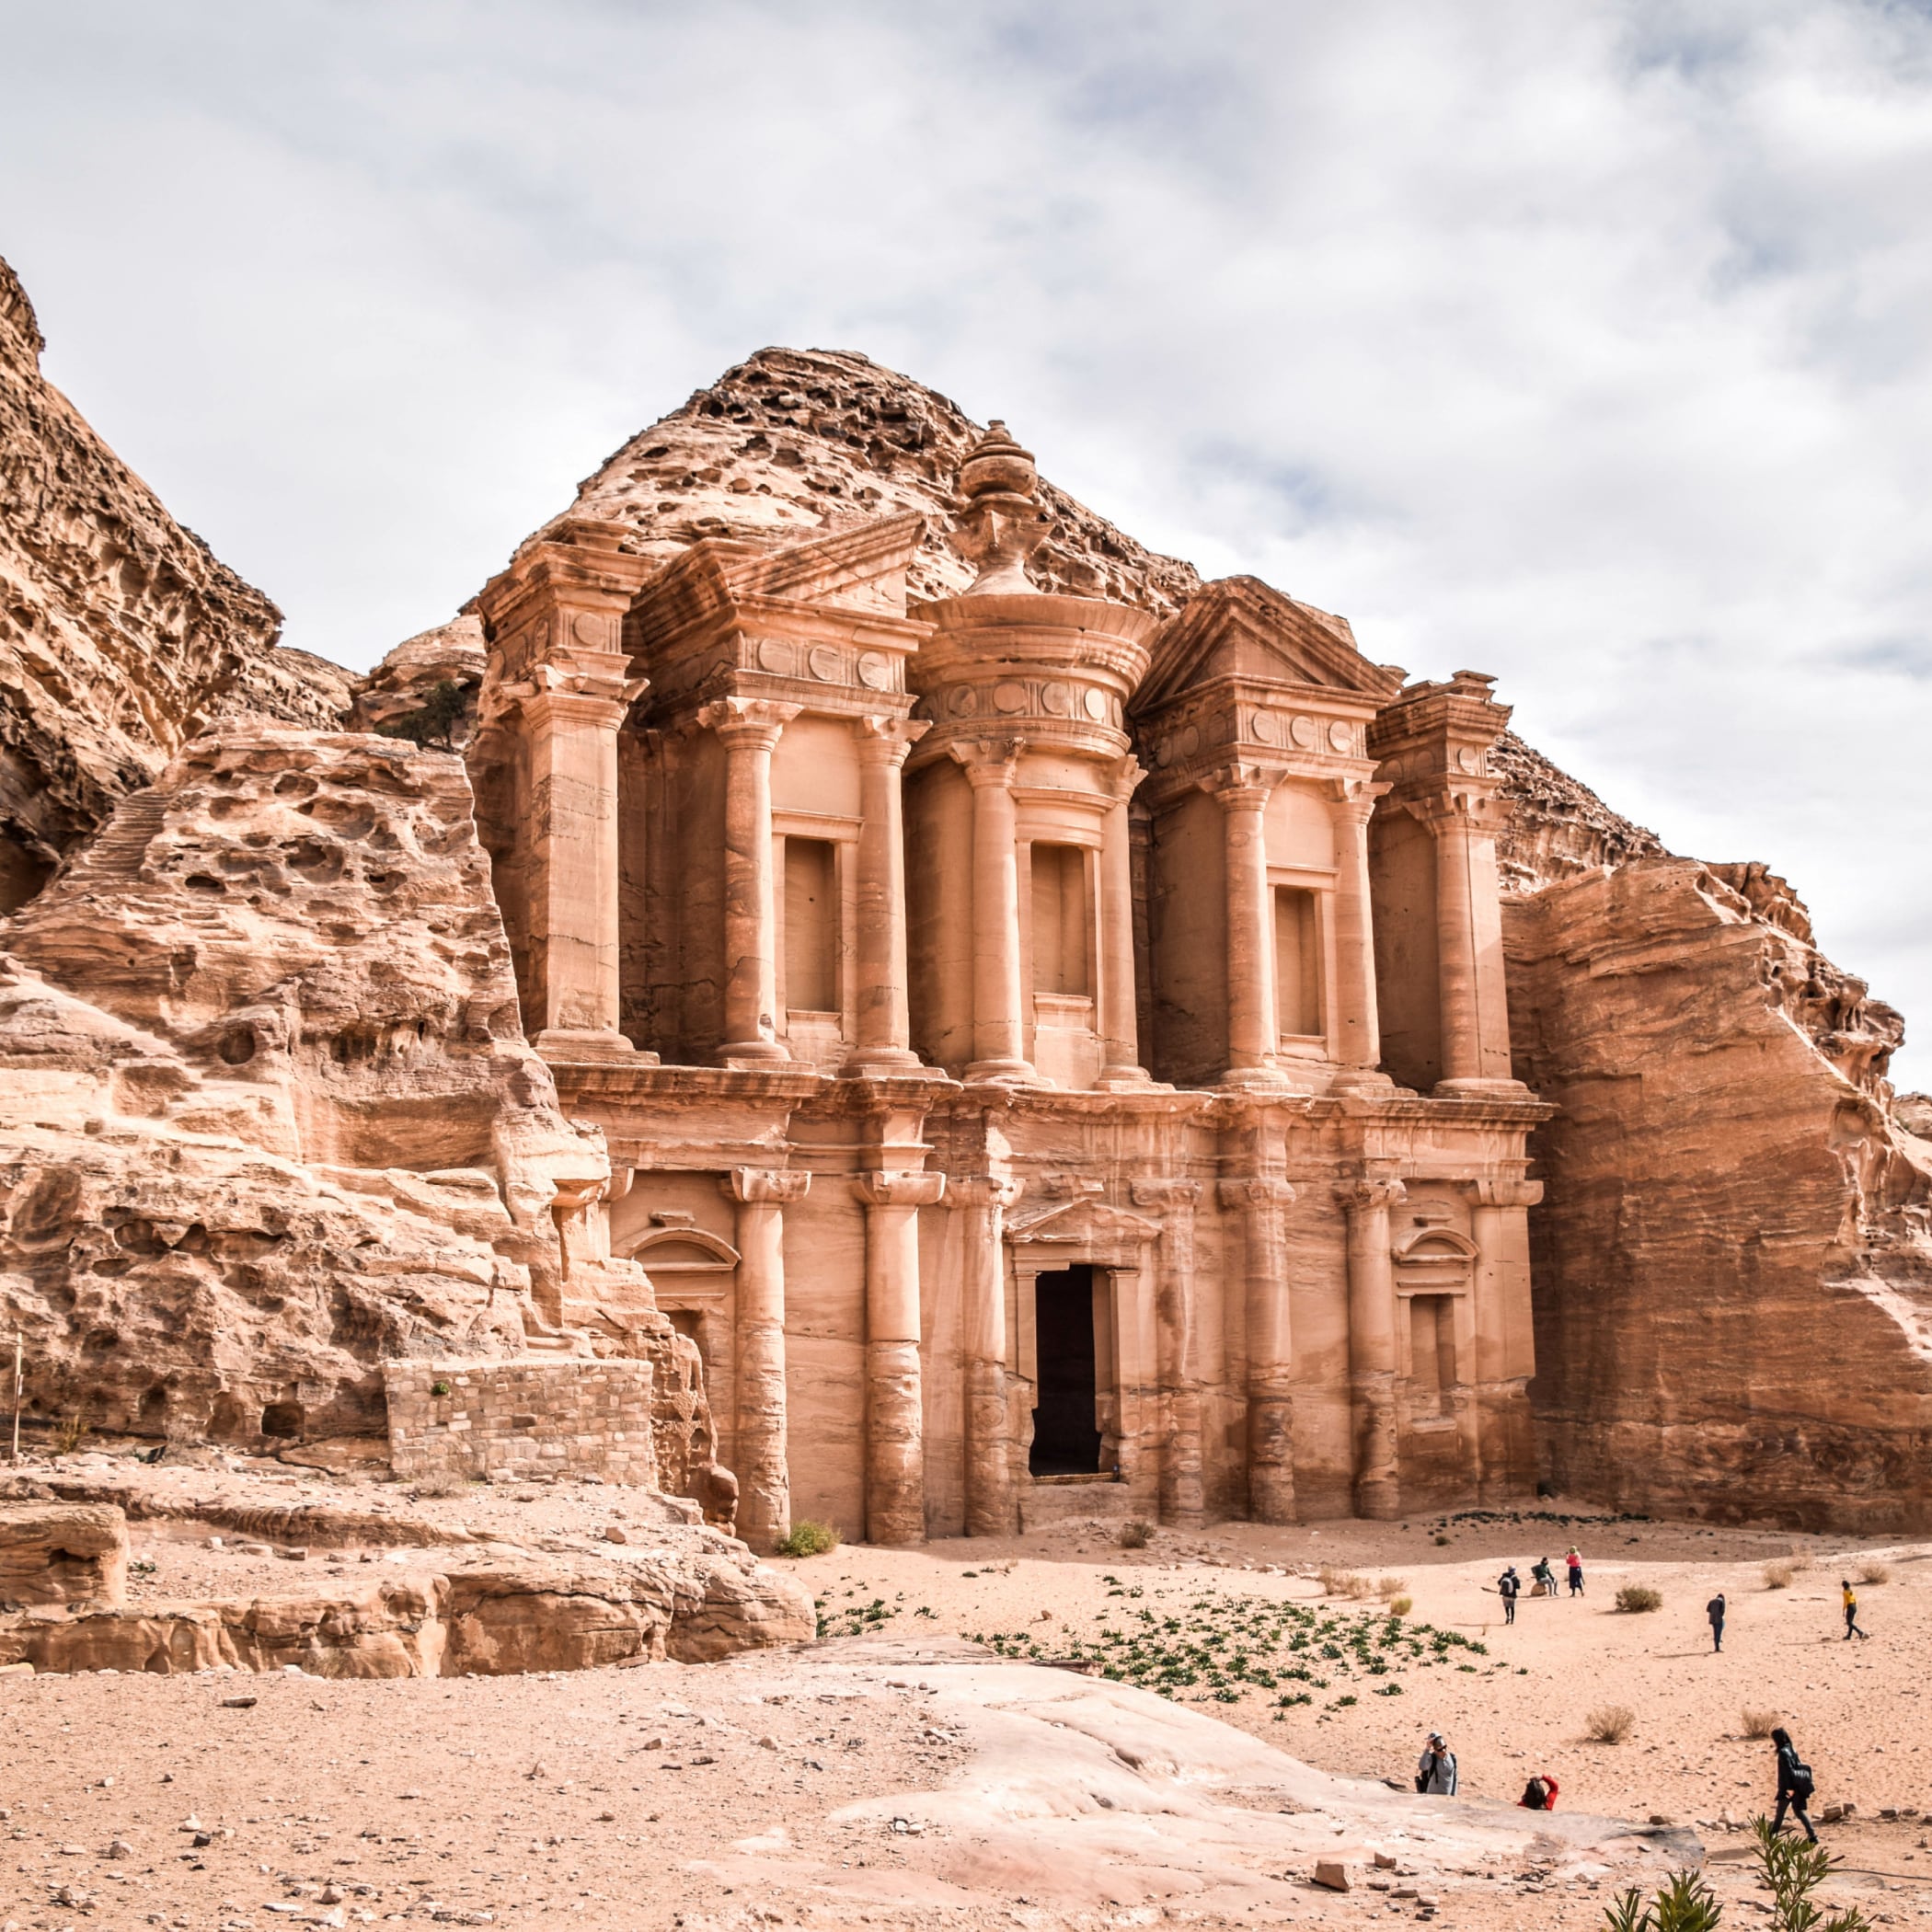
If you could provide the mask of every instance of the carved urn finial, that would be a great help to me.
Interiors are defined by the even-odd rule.
[[[1037,470],[1033,457],[1010,436],[1003,420],[992,420],[986,432],[963,461],[959,475],[959,525],[955,541],[961,554],[980,568],[968,595],[1038,593],[1024,571],[1027,559],[1047,537],[1052,516],[1036,500]]]

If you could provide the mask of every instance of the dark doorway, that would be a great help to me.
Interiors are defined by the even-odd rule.
[[[1029,1468],[1034,1476],[1092,1475],[1098,1472],[1101,1438],[1096,1420],[1097,1365],[1093,1268],[1085,1264],[1039,1274],[1035,1282],[1035,1329],[1038,1384]]]

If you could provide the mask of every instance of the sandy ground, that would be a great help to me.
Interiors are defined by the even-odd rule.
[[[1771,1746],[1742,1736],[1744,1709],[1777,1712],[1818,1773],[1818,1801],[1858,1808],[1823,1834],[1846,1862],[1831,1891],[1884,1924],[1932,1918],[1932,1822],[1879,1815],[1932,1803],[1921,1702],[1932,1616],[1932,1548],[1606,1520],[1571,1519],[1164,1533],[1132,1553],[1098,1527],[893,1552],[850,1547],[799,1564],[836,1638],[813,1651],[546,1677],[359,1684],[290,1677],[0,1677],[0,1926],[89,1928],[426,1922],[566,1926],[1335,1924],[1429,1912],[1452,1926],[1595,1926],[1621,1872],[1570,1849],[1432,1851],[1345,1898],[1314,1891],[1294,1804],[1255,1795],[1275,1775],[1222,1723],[1329,1773],[1404,1781],[1428,1729],[1444,1730],[1461,1758],[1465,1816],[1516,1795],[1532,1769],[1558,1777],[1562,1808],[1696,1828],[1731,1924],[1760,1920],[1739,1827],[1769,1801]],[[590,1485],[474,1489],[454,1499],[414,1499],[399,1485],[219,1466],[153,1472],[178,1494],[388,1510],[523,1547],[586,1548],[652,1519],[648,1499]],[[1163,1782],[1150,1770],[1116,1803],[1167,1848],[1156,1857],[1093,1835],[1130,1828],[1075,1778],[1059,1796],[1016,1798],[1011,1761],[1051,1766],[1087,1731],[1050,1716],[1024,1747],[984,1728],[1012,1685],[1033,1697],[1114,1696],[1133,1724],[1168,1708],[1186,1740]],[[963,1635],[1060,1658],[1138,1629],[1177,1645],[1263,1625],[1308,1647],[1245,1645],[1273,1685],[1184,1685],[1171,1706],[1026,1663],[961,1666]],[[288,1558],[210,1547],[205,1532],[135,1524],[140,1595],[313,1590],[328,1569],[429,1555],[372,1548]],[[1355,1618],[1386,1627],[1377,1607],[1322,1594],[1319,1564],[1405,1580],[1420,1655],[1351,1646]],[[1586,1557],[1587,1596],[1523,1602],[1512,1629],[1484,1583],[1575,1538]],[[1869,1643],[1841,1641],[1836,1578],[1876,1564],[1890,1577],[1859,1588]],[[1624,1743],[1588,1742],[1586,1713],[1613,1704],[1634,1714]],[[1711,1655],[1702,1606],[1721,1587],[1731,1604],[1724,1655]],[[1639,1581],[1663,1595],[1654,1615],[1616,1614],[1616,1588]],[[1811,1560],[1786,1590],[1766,1589],[1763,1565],[1796,1550]],[[1220,1846],[1200,1872],[1176,1879],[1177,1842]],[[968,1858],[981,1811],[1008,1835]],[[97,1458],[74,1475],[125,1474],[120,1458]],[[1026,1880],[1029,1831],[1046,1878]]]

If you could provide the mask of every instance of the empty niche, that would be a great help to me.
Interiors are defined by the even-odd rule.
[[[830,841],[788,837],[785,840],[785,917],[784,938],[787,1007],[796,1010],[831,1012],[838,1010],[837,974],[838,910],[835,848]]]
[[[1035,843],[1031,847],[1032,939],[1035,992],[1079,996],[1090,995],[1087,861],[1083,847]]]
[[[1287,1036],[1319,1036],[1322,1032],[1320,957],[1316,894],[1309,890],[1280,886],[1274,890],[1275,958],[1279,1032]]]
[[[1454,1298],[1447,1295],[1413,1295],[1409,1300],[1412,1407],[1419,1415],[1439,1415],[1448,1412],[1451,1393],[1455,1381],[1454,1323]]]

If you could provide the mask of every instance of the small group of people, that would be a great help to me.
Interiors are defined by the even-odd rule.
[[[1841,1600],[1845,1624],[1844,1641],[1850,1641],[1855,1636],[1861,1640],[1868,1639],[1869,1634],[1857,1623],[1857,1601],[1856,1590],[1849,1579],[1841,1579]],[[1721,1590],[1707,1604],[1706,1616],[1710,1627],[1715,1653],[1721,1653],[1728,1603]]]
[[[1455,1796],[1458,1781],[1457,1761],[1442,1732],[1431,1731],[1420,1759],[1415,1782],[1416,1792],[1425,1795]],[[1544,1811],[1554,1811],[1558,1791],[1558,1779],[1547,1772],[1537,1772],[1529,1778],[1518,1804],[1523,1808]]]
[[[1497,1591],[1503,1602],[1505,1625],[1514,1624],[1516,1600],[1523,1593],[1523,1582],[1515,1565],[1508,1565],[1498,1582]],[[1585,1594],[1581,1556],[1576,1546],[1571,1545],[1564,1558],[1568,1574],[1569,1594],[1574,1598]],[[1549,1558],[1545,1555],[1532,1566],[1531,1579],[1547,1597],[1558,1594],[1556,1576]]]

